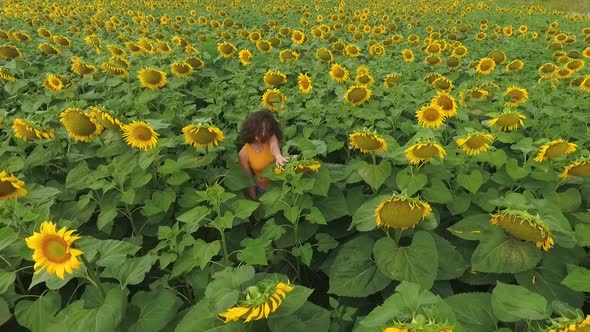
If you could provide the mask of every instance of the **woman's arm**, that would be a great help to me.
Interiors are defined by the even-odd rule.
[[[244,148],[242,148],[239,152],[238,156],[240,164],[245,171],[248,176],[252,176],[253,175],[249,162],[248,154]],[[253,187],[249,187],[247,190],[248,196],[253,199],[256,199],[256,188],[254,185]]]
[[[276,136],[277,135],[272,135],[269,142],[270,150],[271,152],[275,158],[275,163],[277,167],[281,167],[282,166],[287,162],[288,162],[289,158],[287,157],[282,156],[279,146],[278,140]]]

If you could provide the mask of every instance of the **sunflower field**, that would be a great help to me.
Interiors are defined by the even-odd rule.
[[[527,1],[411,0],[283,0],[126,0],[5,0],[0,3],[0,328],[4,331],[212,331],[497,332],[520,331],[590,331],[590,257],[590,63],[590,15],[547,9]],[[284,167],[268,166],[262,174],[272,181],[268,191],[253,201],[244,191],[255,184],[238,163],[240,124],[249,114],[262,108],[273,110],[284,132],[280,150],[291,159]]]

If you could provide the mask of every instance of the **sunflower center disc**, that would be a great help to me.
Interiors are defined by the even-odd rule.
[[[424,145],[417,148],[413,151],[414,155],[422,159],[426,159],[434,157],[438,152],[438,149],[432,145],[428,144],[430,145]]]
[[[138,140],[143,141],[147,141],[151,139],[151,132],[148,128],[142,127],[138,127],[134,129],[133,133],[133,137]]]
[[[527,241],[536,242],[543,241],[544,237],[541,230],[538,226],[534,226],[524,219],[520,217],[504,216],[498,223],[499,225],[510,233],[515,237],[519,239]]]
[[[451,100],[445,97],[441,97],[443,98],[439,98],[436,103],[444,109],[442,110],[449,111],[453,108],[453,104]]]
[[[196,131],[194,135],[194,139],[197,143],[202,144],[209,144],[215,139],[216,135],[216,134],[204,128],[201,128]]]
[[[507,114],[509,115],[504,115],[499,118],[497,122],[498,125],[502,127],[510,127],[514,125],[519,121],[519,117],[518,114]]]
[[[145,80],[149,83],[153,85],[159,84],[162,80],[162,77],[160,73],[153,71],[149,71],[151,72],[147,72],[145,76]]]
[[[359,136],[355,138],[355,143],[361,148],[365,150],[369,150],[370,151],[375,150],[381,147],[383,145],[377,140],[371,136],[366,136],[362,135],[364,136]]]
[[[356,88],[352,90],[349,95],[349,100],[352,102],[359,102],[365,98],[367,94],[366,90],[361,88]]]
[[[83,114],[76,112],[68,114],[66,121],[67,125],[67,129],[76,135],[81,136],[88,136],[95,132],[96,128],[95,124],[90,121],[89,117]]]
[[[467,146],[468,146],[473,149],[477,149],[485,145],[486,141],[485,137],[481,135],[476,135],[478,136],[473,136],[466,142]]]
[[[414,226],[419,222],[424,210],[424,206],[417,204],[412,204],[409,202],[396,200],[398,201],[392,201],[385,203],[379,212],[382,221],[386,226],[398,228],[410,228]]]
[[[16,189],[12,184],[10,181],[0,181],[0,197],[8,196],[9,195],[16,191]]]
[[[427,121],[432,122],[438,120],[440,117],[439,112],[434,109],[430,108],[432,109],[428,109],[424,114],[424,117]]]
[[[590,177],[590,162],[589,162],[582,163],[584,164],[572,168],[569,172],[571,175],[583,177]]]
[[[548,158],[556,158],[561,156],[566,153],[566,152],[568,148],[569,144],[565,142],[559,142],[561,143],[554,144],[547,148],[545,155]]]
[[[43,250],[44,255],[51,261],[57,263],[62,263],[66,261],[70,258],[70,254],[68,254],[66,250],[67,248],[67,243],[61,238],[57,236],[49,236],[44,239]]]

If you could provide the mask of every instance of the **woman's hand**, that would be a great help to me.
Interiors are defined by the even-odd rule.
[[[287,157],[285,157],[279,154],[278,156],[275,156],[275,164],[277,167],[281,167],[285,165],[285,163],[289,161],[289,158]]]

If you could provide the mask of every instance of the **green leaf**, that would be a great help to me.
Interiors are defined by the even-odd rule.
[[[497,330],[497,319],[492,310],[492,306],[491,302],[492,298],[491,294],[487,293],[463,293],[448,297],[445,300],[453,309],[456,315],[458,322],[462,325],[466,332],[492,332]]]
[[[414,282],[420,284],[423,288],[427,289],[431,288],[436,278],[438,265],[438,255],[434,240],[428,232],[423,231],[419,231],[414,234],[413,240],[411,245],[407,247],[398,247],[393,239],[386,237],[381,238],[375,244],[373,248],[373,253],[377,266],[382,273],[394,280]]]
[[[85,182],[87,178],[91,172],[87,165],[86,161],[82,161],[76,165],[77,166],[73,168],[67,173],[65,185],[66,189],[71,189],[80,190],[86,188]]]
[[[518,273],[533,268],[540,260],[542,256],[541,250],[537,248],[530,242],[526,242],[509,237],[501,233],[495,233],[482,240],[474,252],[471,261],[473,271],[496,273]]]
[[[207,286],[205,292],[206,297],[211,300],[216,312],[218,313],[235,304],[239,297],[239,293],[238,289],[242,289],[241,285],[250,280],[254,277],[255,271],[251,265],[243,265],[237,268],[227,268],[213,275],[213,280]]]
[[[271,332],[309,331],[330,331],[330,318],[331,312],[323,308],[312,303],[306,302],[301,308],[291,315],[285,316],[276,316],[274,313],[269,316],[268,321],[268,325]]]
[[[218,254],[221,248],[221,242],[217,240],[210,243],[208,243],[200,239],[197,239],[192,249],[192,254],[195,261],[195,265],[202,269],[207,265],[214,256]]]
[[[173,186],[178,186],[184,183],[190,179],[190,177],[187,173],[183,171],[173,173],[167,180],[166,183]]]
[[[320,210],[316,207],[312,207],[310,210],[310,213],[306,215],[306,219],[310,222],[316,224],[324,225],[328,224],[324,216]]]
[[[19,235],[10,227],[3,227],[1,228],[0,229],[0,251],[9,246],[19,238]]]
[[[360,235],[347,242],[340,247],[329,272],[329,288],[328,292],[334,294],[341,296],[358,297],[365,297],[375,293],[385,288],[391,282],[388,278],[380,272],[375,263],[371,258],[372,250],[375,240],[368,235]]]
[[[177,332],[193,332],[197,331],[202,332],[243,332],[244,325],[242,321],[232,322],[227,324],[223,323],[223,320],[217,315],[225,309],[216,310],[207,298],[202,298],[198,303],[191,307],[188,311],[182,318],[174,331]]]
[[[457,178],[457,182],[464,188],[468,190],[468,191],[472,193],[476,193],[479,189],[483,182],[483,177],[480,171],[475,168],[469,175],[465,174],[459,174]]]
[[[339,246],[339,242],[334,239],[333,237],[328,234],[322,233],[320,233],[315,235],[316,240],[318,241],[317,244],[317,250],[320,252],[326,253],[335,248]]]
[[[343,192],[339,190],[334,186],[332,186],[329,191],[327,197],[314,197],[314,205],[321,211],[327,222],[329,222],[350,214],[348,205],[345,197]]]
[[[8,303],[7,303],[5,299],[1,298],[0,299],[0,326],[1,326],[10,319],[12,318],[12,315],[9,309]]]
[[[186,224],[183,228],[186,228],[187,233],[192,233],[196,231],[200,226],[200,222],[204,219],[210,215],[210,211],[207,206],[201,205],[202,206],[197,206],[186,212],[176,218],[177,220]]]
[[[431,180],[431,186],[428,188],[422,191],[422,195],[425,200],[432,203],[447,203],[452,201],[453,197],[451,193],[447,187],[442,180],[436,178]]]
[[[225,175],[223,184],[229,189],[233,191],[238,191],[248,187],[254,186],[255,184],[253,177],[248,175],[242,167],[238,164],[235,164],[229,167],[228,171]]]
[[[105,229],[105,227],[111,226],[115,218],[117,217],[118,213],[117,209],[114,207],[108,207],[104,209],[101,209],[101,211],[97,219],[97,227],[100,231],[101,230]]]
[[[512,158],[506,162],[505,169],[506,173],[514,180],[518,180],[527,176],[531,172],[531,168],[530,166],[520,167],[517,160]]]
[[[403,192],[410,196],[414,195],[416,193],[426,185],[428,181],[427,176],[423,174],[417,174],[411,175],[407,169],[396,174],[396,183],[399,189]]]
[[[382,201],[390,196],[385,195],[381,195],[364,202],[356,211],[353,216],[352,221],[352,226],[356,227],[357,230],[362,232],[369,231],[373,230],[376,226],[375,210]]]
[[[469,265],[455,247],[448,241],[444,238],[436,234],[432,234],[436,246],[436,250],[438,257],[438,268],[436,280],[452,280],[458,278],[463,275],[465,271],[469,266]]]
[[[240,244],[245,248],[237,254],[237,258],[241,261],[247,264],[258,265],[268,265],[266,254],[266,250],[270,245],[272,241],[260,238],[253,239],[251,238],[247,238],[242,240]]]
[[[475,240],[479,241],[488,237],[492,234],[497,233],[501,233],[501,230],[497,227],[489,223],[490,220],[490,216],[486,214],[478,214],[476,215],[468,216],[453,225],[446,230],[450,231],[454,235],[463,239],[468,240]]]
[[[359,166],[357,170],[362,179],[374,189],[375,191],[379,189],[391,174],[391,165],[388,161],[384,160],[377,165],[369,164],[365,162]]]
[[[23,326],[34,332],[41,331],[45,331],[46,323],[51,320],[55,314],[61,307],[61,299],[59,294],[54,291],[50,291],[36,300],[37,301],[21,300],[16,305],[14,311],[18,323]]]
[[[241,219],[245,219],[249,218],[252,214],[258,207],[261,203],[250,200],[241,199],[234,201],[232,204],[232,209],[234,212],[235,217]]]
[[[313,249],[310,243],[304,243],[303,245],[297,246],[292,248],[292,252],[294,256],[299,257],[302,263],[303,262],[306,266],[310,266],[313,255]]]
[[[303,286],[298,285],[294,285],[292,291],[288,293],[282,303],[277,310],[272,314],[275,318],[279,318],[284,317],[291,315],[304,305],[306,302],[308,297],[313,293],[313,289],[310,289]]]
[[[148,292],[144,291],[137,292],[133,297],[131,302],[138,308],[140,312],[136,322],[129,329],[130,332],[154,332],[161,331],[174,318],[181,303],[180,299],[176,297],[176,292],[170,289],[159,289]]]
[[[576,224],[575,229],[575,233],[577,241],[578,246],[585,247],[586,247],[590,246],[590,225],[584,224]],[[2,238],[1,235],[0,238]],[[1,244],[0,247],[1,249]]]
[[[9,287],[13,284],[16,278],[16,273],[12,271],[6,271],[2,269],[0,269],[0,294],[2,294],[7,291]]]
[[[492,292],[491,300],[493,312],[498,319],[505,322],[515,322],[521,320],[539,320],[547,318],[551,315],[551,310],[549,305],[544,297],[521,286],[505,284],[499,281]]]
[[[123,288],[129,285],[137,285],[143,281],[146,273],[150,270],[153,264],[158,260],[158,256],[150,254],[140,257],[128,258],[123,265],[109,264],[103,273],[107,276],[112,276],[118,280]]]
[[[568,271],[570,272],[566,276],[561,283],[566,286],[573,290],[581,292],[590,292],[590,270],[583,267],[577,266],[568,266]]]
[[[327,196],[329,192],[331,183],[331,178],[330,173],[328,169],[322,165],[319,170],[313,174],[314,181],[315,179],[314,185],[310,192],[312,194],[318,196]]]

